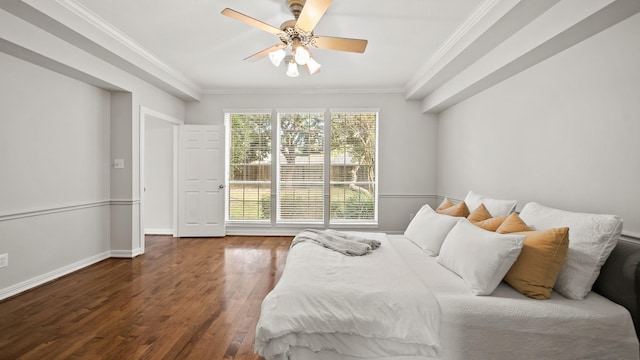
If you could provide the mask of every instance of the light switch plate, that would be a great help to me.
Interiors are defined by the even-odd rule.
[[[113,162],[113,168],[119,169],[123,169],[124,167],[124,159],[114,159]]]

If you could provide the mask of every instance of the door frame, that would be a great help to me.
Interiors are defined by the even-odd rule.
[[[139,181],[140,207],[139,223],[140,241],[140,251],[144,254],[145,246],[144,208],[145,200],[145,193],[144,189],[145,185],[145,143],[146,129],[145,131],[146,122],[151,118],[164,121],[171,125],[173,137],[173,182],[172,235],[177,237],[177,227],[178,221],[177,217],[178,187],[178,150],[179,146],[178,142],[179,130],[179,126],[184,125],[184,121],[158,111],[140,105],[140,154]]]

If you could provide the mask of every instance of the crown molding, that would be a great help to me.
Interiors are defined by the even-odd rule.
[[[486,0],[481,4],[463,24],[458,27],[455,31],[443,44],[421,69],[418,72],[406,85],[407,91],[416,87],[427,80],[424,78],[440,63],[442,63],[445,57],[449,55],[454,47],[461,42],[463,38],[472,32],[480,21],[486,17],[487,15],[501,0]]]
[[[406,86],[405,98],[413,100],[423,99],[453,79],[458,75],[537,18],[560,2],[560,0],[485,0],[468,19],[454,33]]]
[[[267,88],[263,89],[218,89],[204,90],[200,93],[204,95],[232,95],[255,94],[285,95],[298,94],[404,94],[406,89],[400,88],[389,88],[373,89],[369,88],[365,89],[340,89],[318,88],[294,89],[272,88],[270,89]]]
[[[149,51],[144,48],[139,44],[115,27],[103,19],[86,7],[75,0],[57,0],[57,2],[93,26],[125,46],[143,58],[181,81],[186,83],[191,86],[197,87],[197,85],[178,72]]]
[[[136,55],[174,81],[180,84],[185,88],[191,91],[199,94],[203,91],[197,84],[179,72],[155,55],[143,47],[134,40],[115,27],[83,5],[76,0],[56,0],[57,3],[99,31],[115,41],[131,52]],[[147,69],[147,66],[138,63],[133,65],[150,74],[158,73],[153,69]],[[117,54],[114,50],[108,49],[118,56],[130,62],[125,54]]]
[[[451,78],[427,94],[422,100],[422,113],[439,113],[553,56],[588,38],[640,12],[640,1],[617,0],[584,1],[580,0],[539,0],[530,2],[524,1],[504,18],[518,21],[502,21],[508,23],[518,23],[518,31],[511,31],[512,35],[495,46],[488,52],[458,72]]]

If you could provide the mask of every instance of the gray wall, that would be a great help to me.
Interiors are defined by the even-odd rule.
[[[0,55],[0,105],[3,129],[0,133],[0,215],[0,253],[9,253],[9,267],[0,269],[0,290],[22,281],[37,278],[51,271],[109,256],[110,244],[110,93],[1,53]]]
[[[535,201],[550,206],[576,211],[618,214],[625,219],[624,233],[640,235],[640,147],[638,139],[640,126],[640,15],[636,15],[441,113],[439,119],[438,143],[437,190],[439,195],[462,199],[469,189],[493,197],[518,200],[520,210],[526,202]]]
[[[184,117],[185,105],[184,101],[43,30],[8,13],[0,11],[4,29],[12,29],[0,34],[0,110],[3,129],[0,133],[0,254],[9,253],[9,266],[0,270],[0,299],[17,293],[108,257],[131,257],[141,253],[144,245],[140,223],[140,111],[142,107],[180,119]],[[124,169],[112,169],[112,159],[124,159]]]

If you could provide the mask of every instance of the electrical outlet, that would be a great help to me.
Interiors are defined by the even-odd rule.
[[[9,264],[8,254],[6,253],[0,255],[0,268],[7,267]]]
[[[118,169],[123,169],[124,167],[124,159],[113,159],[113,164],[112,162],[113,168]]]

